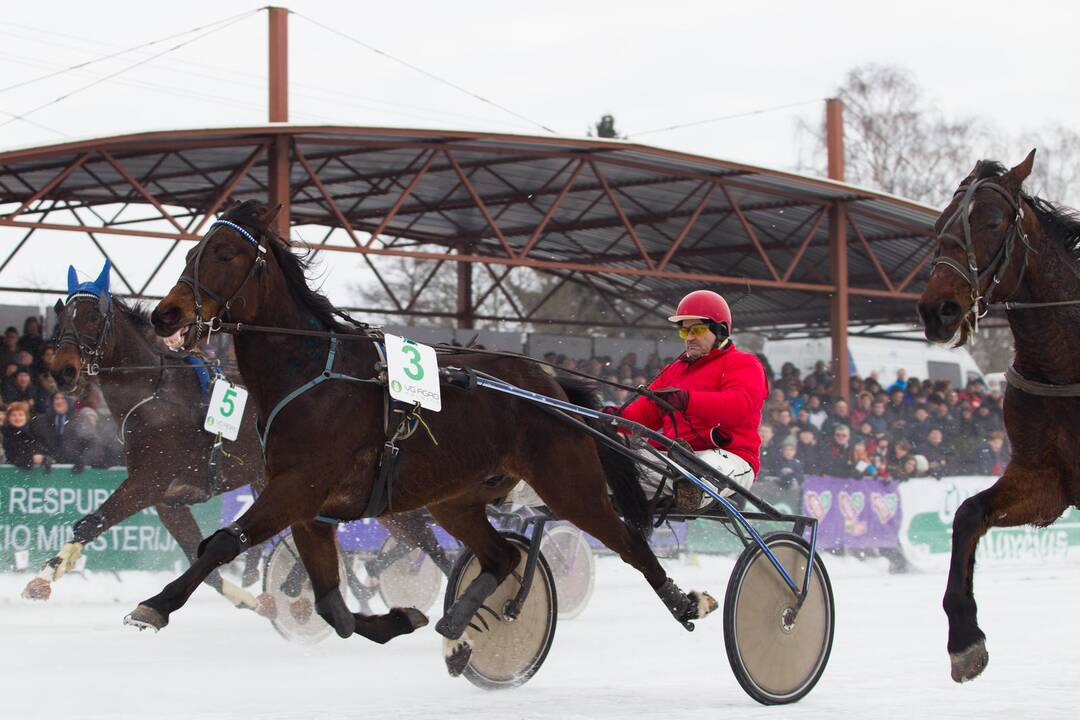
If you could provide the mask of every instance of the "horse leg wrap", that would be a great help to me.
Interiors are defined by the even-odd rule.
[[[252,545],[246,532],[236,523],[218,530],[200,542],[196,554],[196,558],[201,558],[211,544],[220,545],[222,554],[228,554],[221,562],[228,562]]]
[[[473,616],[483,604],[487,597],[494,593],[499,584],[494,575],[485,571],[474,579],[468,587],[436,625],[436,631],[441,635],[452,640],[459,639],[465,631]]]
[[[335,588],[321,598],[317,599],[315,604],[316,612],[330,625],[334,628],[340,638],[349,638],[356,630],[356,620],[353,615],[348,609],[342,597],[339,588]]]
[[[672,579],[668,578],[661,587],[656,589],[657,594],[676,620],[682,624],[687,631],[692,631],[694,627],[692,620],[699,619],[716,609],[717,605],[716,601],[706,593],[685,593],[674,583]]]
[[[93,513],[85,516],[75,523],[73,530],[74,534],[74,541],[83,545],[87,545],[99,536],[106,529],[106,518],[102,515],[97,513]]]

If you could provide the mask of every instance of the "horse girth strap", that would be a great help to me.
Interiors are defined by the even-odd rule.
[[[381,384],[377,378],[359,378],[346,374],[335,372],[333,368],[336,356],[338,337],[332,333],[329,338],[330,344],[326,362],[323,371],[317,376],[290,392],[277,403],[269,415],[265,426],[258,435],[264,454],[266,453],[269,436],[273,421],[286,406],[301,395],[327,380],[342,380],[352,382]]]
[[[1044,397],[1080,397],[1080,383],[1075,383],[1059,385],[1038,382],[1025,378],[1016,370],[1014,366],[1010,366],[1005,372],[1005,377],[1008,384],[1027,394]]]

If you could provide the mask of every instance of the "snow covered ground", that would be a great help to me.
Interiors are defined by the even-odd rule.
[[[515,690],[490,693],[445,674],[438,635],[429,627],[381,648],[358,637],[343,641],[333,637],[308,648],[288,644],[254,613],[231,610],[213,591],[203,587],[160,634],[139,633],[121,626],[122,616],[169,578],[163,575],[67,577],[56,584],[51,601],[34,605],[17,597],[26,577],[0,576],[0,719],[98,719],[333,720],[339,718],[785,718],[960,718],[1075,717],[1080,696],[1080,625],[1073,619],[1080,590],[1080,566],[1073,562],[1017,567],[983,565],[977,575],[977,595],[991,659],[984,676],[961,687],[949,681],[941,598],[943,574],[887,575],[883,561],[861,563],[848,557],[827,559],[837,600],[837,628],[832,659],[818,687],[797,705],[763,708],[743,694],[727,664],[719,613],[688,634],[674,623],[638,575],[613,558],[602,558],[592,602],[578,619],[560,624],[548,661],[531,682]],[[669,562],[670,571],[682,587],[708,589],[721,599],[733,561],[713,557]]]

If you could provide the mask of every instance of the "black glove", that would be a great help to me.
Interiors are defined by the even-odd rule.
[[[689,392],[678,388],[667,388],[653,391],[653,392],[678,412],[685,412],[688,406],[689,400]]]

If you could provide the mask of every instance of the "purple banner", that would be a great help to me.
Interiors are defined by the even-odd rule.
[[[902,514],[897,484],[875,479],[845,479],[820,476],[806,476],[803,487],[803,513],[817,518],[819,522],[818,544],[822,549],[859,548],[888,548],[897,547]]]

